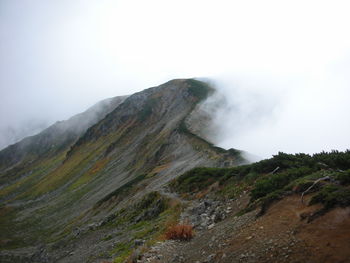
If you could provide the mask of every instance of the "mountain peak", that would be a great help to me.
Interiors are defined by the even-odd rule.
[[[33,244],[40,246],[38,240],[50,240],[59,234],[61,230],[67,227],[68,222],[74,221],[78,224],[84,224],[81,218],[96,208],[99,212],[86,218],[93,220],[119,209],[132,200],[140,198],[147,193],[160,189],[169,181],[188,170],[198,166],[212,166],[216,167],[233,166],[242,163],[243,159],[238,151],[234,152],[218,148],[189,129],[187,120],[197,106],[214,91],[207,83],[192,79],[176,79],[125,97],[112,99],[89,110],[66,121],[57,123],[35,136],[26,139],[0,152],[0,183],[0,198],[6,205],[9,215],[1,225],[5,227],[8,223],[6,219],[21,215],[21,219],[13,227],[13,231],[24,233],[18,237],[5,229],[0,229],[10,240],[9,245],[19,242],[24,246]],[[125,192],[121,197],[118,193],[123,189],[127,189],[132,184],[140,185],[143,191]],[[39,227],[52,234],[48,235],[36,234],[30,238],[30,233]],[[23,240],[23,235],[29,237]],[[35,216],[32,211],[36,211]]]

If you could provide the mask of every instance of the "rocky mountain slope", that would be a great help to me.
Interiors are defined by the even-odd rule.
[[[63,150],[79,138],[88,128],[102,119],[110,112],[126,99],[126,96],[121,96],[108,99],[101,101],[84,112],[72,117],[69,120],[57,122],[47,129],[37,135],[26,138],[18,143],[10,146],[0,152],[0,172],[11,168],[17,164],[29,162],[48,154],[54,155]]]
[[[150,203],[156,200],[154,210],[150,215],[139,215],[139,220],[156,215],[164,210],[161,206],[164,196],[154,196],[155,190],[159,191],[167,182],[190,169],[199,166],[211,166],[216,167],[233,166],[245,162],[239,151],[233,150],[229,151],[216,147],[193,132],[197,123],[203,125],[199,119],[193,124],[187,120],[198,105],[214,92],[207,84],[193,79],[181,79],[168,82],[158,87],[151,88],[127,97],[112,99],[66,121],[57,123],[37,135],[10,146],[0,152],[0,198],[2,202],[0,210],[0,243],[1,247],[0,258],[2,262],[81,262],[99,262],[98,258],[107,253],[109,258],[118,252],[106,253],[111,250],[110,244],[101,243],[101,236],[105,229],[100,233],[93,231],[116,217],[115,213],[128,206],[150,199]],[[122,231],[114,242],[131,235],[126,231]]]
[[[58,123],[34,137],[29,138],[0,152],[0,197],[2,202],[0,208],[0,262],[30,262],[163,263],[302,262],[349,262],[350,224],[350,152],[324,152],[312,155],[279,153],[271,158],[250,164],[241,156],[243,152],[235,149],[224,150],[210,143],[210,118],[201,107],[207,98],[215,91],[205,83],[191,79],[177,79],[126,97],[113,99],[95,115],[96,109],[88,111],[65,122]]]

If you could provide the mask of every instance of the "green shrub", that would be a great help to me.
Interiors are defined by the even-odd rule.
[[[339,180],[342,185],[349,185],[350,183],[350,169],[344,172],[341,172],[337,174],[336,179]]]
[[[279,171],[281,171],[292,168],[299,168],[304,166],[311,167],[313,163],[312,158],[310,155],[306,154],[288,154],[281,152],[277,153],[279,154],[273,156],[273,158],[263,160],[254,164],[252,164],[252,170],[258,173],[269,173],[271,172],[278,167],[279,167]]]
[[[256,182],[252,191],[251,192],[251,196],[253,200],[263,197],[270,193],[274,192],[274,191],[283,189],[286,186],[292,181],[298,178],[306,175],[312,173],[313,169],[306,167],[300,167],[302,168],[297,168],[289,169],[281,173],[271,174],[273,175],[268,175],[265,177],[261,179]]]
[[[316,180],[320,178],[327,176],[325,175],[330,175],[330,173],[326,173],[323,171],[319,171],[315,172],[299,178],[293,181],[284,188],[284,190],[289,191],[293,190],[294,192],[299,193],[303,192],[313,185]],[[322,184],[322,182],[320,182],[313,186],[312,190],[313,192],[320,189],[320,187]]]
[[[350,166],[350,150],[344,152],[332,151],[311,155],[299,153],[300,154],[288,154],[280,152],[272,158],[248,165],[231,168],[195,168],[185,173],[174,180],[170,184],[171,190],[181,193],[188,193],[192,194],[203,190],[207,188],[215,182],[219,182],[218,194],[229,198],[233,198],[243,190],[251,189],[251,201],[266,205],[272,200],[277,200],[279,196],[287,194],[292,190],[300,193],[309,188],[317,179],[327,175],[339,181],[341,185],[350,185],[350,169],[343,172],[335,172],[335,170],[343,169]],[[347,191],[343,190],[323,200],[329,207],[332,202],[339,204],[347,204]],[[319,191],[324,182],[321,182],[312,188],[312,192]],[[273,174],[271,174],[278,166],[280,168]]]
[[[346,170],[350,168],[350,150],[347,150],[344,152],[334,150],[330,152],[323,152],[316,154],[312,155],[315,162],[326,164],[329,168]]]
[[[329,209],[334,207],[337,206],[345,207],[350,205],[350,189],[334,185],[327,185],[322,188],[320,192],[315,195],[310,201],[310,205],[312,205],[318,203],[322,203],[325,207],[325,209]]]
[[[212,168],[198,167],[200,168],[195,168],[185,173],[176,179],[172,181],[169,185],[172,190],[182,193],[190,193],[199,191],[204,189],[214,182],[218,178],[224,176],[226,169],[216,168]]]
[[[142,198],[142,200],[138,203],[137,203],[136,207],[139,209],[146,209],[150,207],[159,200],[160,200],[161,196],[159,193],[160,192],[153,191],[155,192],[151,192]]]

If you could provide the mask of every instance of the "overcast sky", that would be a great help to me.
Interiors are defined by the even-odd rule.
[[[80,0],[0,0],[0,147],[13,142],[12,133],[18,137],[39,130],[49,124],[70,117],[104,98],[132,93],[164,82],[173,78],[201,77],[210,78],[228,100],[226,109],[217,113],[218,136],[216,141],[220,146],[240,148],[266,158],[279,151],[292,152],[314,152],[333,149],[343,150],[349,148],[350,120],[350,36],[349,29],[350,21],[348,1],[268,0],[264,1],[182,0],[173,1],[161,0],[136,1]]]

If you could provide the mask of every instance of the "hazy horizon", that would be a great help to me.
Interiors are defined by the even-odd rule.
[[[223,1],[134,1],[89,0],[85,1],[2,0],[0,4],[0,119],[0,148],[26,135],[30,135],[57,121],[66,119],[85,110],[97,102],[106,98],[129,94],[160,84],[175,78],[209,78],[226,100],[225,108],[216,111],[217,145],[227,148],[233,147],[264,157],[268,157],[280,151],[291,153],[300,152],[312,153],[332,149],[344,150],[349,148],[350,123],[346,116],[350,111],[349,99],[350,95],[350,38],[347,27],[350,23],[348,12],[350,5],[347,1]]]

